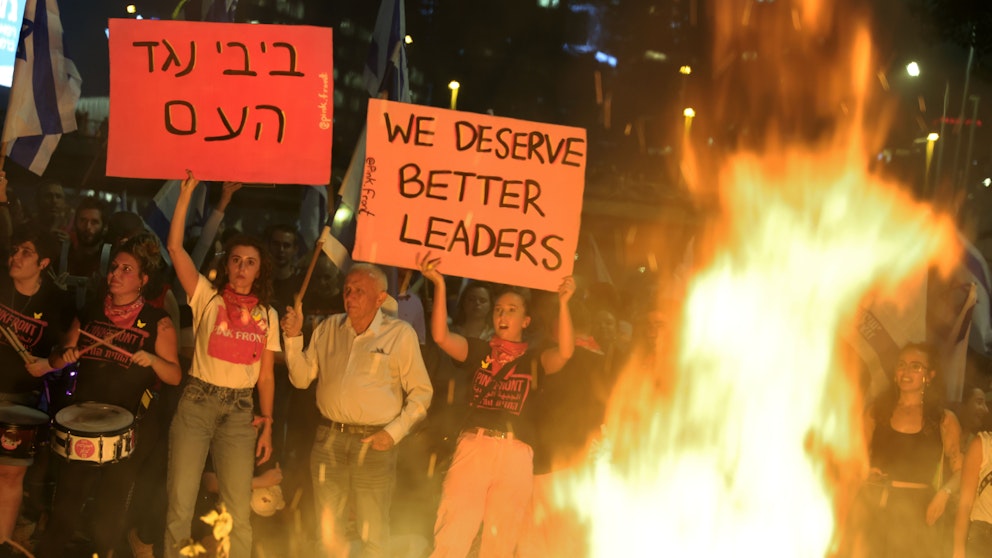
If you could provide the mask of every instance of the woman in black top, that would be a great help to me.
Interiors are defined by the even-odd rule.
[[[945,409],[929,346],[922,344],[909,344],[901,350],[890,388],[876,399],[867,411],[865,419],[865,433],[870,455],[871,475],[866,492],[870,512],[867,518],[867,540],[873,558],[928,558],[939,555],[937,530],[933,526],[944,512],[949,497],[959,484],[962,459],[960,448],[960,427],[954,414]],[[937,490],[934,486],[935,481],[940,483]]]
[[[24,227],[16,230],[12,236],[12,249],[7,261],[8,274],[0,279],[0,324],[15,336],[27,354],[23,355],[5,336],[0,335],[0,400],[34,408],[38,406],[43,383],[42,377],[52,369],[47,360],[54,347],[62,345],[67,330],[74,316],[74,309],[69,296],[49,279],[47,269],[57,255],[57,243],[51,234],[36,228]],[[33,458],[22,456],[25,448],[20,447],[10,455],[0,455],[0,541],[9,539],[13,534],[23,495],[23,482],[28,466],[33,463]]]
[[[417,262],[422,274],[435,285],[433,312],[431,318],[432,336],[439,348],[473,374],[468,415],[457,443],[453,460],[444,482],[435,530],[435,548],[432,557],[466,557],[481,523],[483,536],[481,555],[510,556],[519,538],[530,502],[533,480],[533,445],[535,437],[535,414],[534,395],[542,375],[558,372],[573,354],[574,341],[568,303],[576,287],[572,278],[566,277],[559,288],[559,319],[558,346],[541,351],[532,350],[523,339],[524,331],[530,324],[526,298],[518,291],[508,289],[497,295],[493,308],[494,337],[489,341],[467,338],[450,331],[447,322],[445,283],[437,268],[440,261],[427,255]]]
[[[124,408],[136,417],[133,452],[122,460],[97,466],[85,461],[71,460],[60,463],[52,516],[37,551],[39,557],[61,557],[65,545],[81,523],[83,507],[89,497],[93,497],[93,544],[99,556],[107,556],[122,535],[129,493],[135,478],[145,458],[158,443],[162,443],[165,424],[155,397],[156,389],[162,382],[176,386],[182,378],[178,360],[176,331],[167,313],[146,303],[142,295],[164,269],[158,244],[148,233],[128,239],[115,251],[107,277],[106,296],[86,308],[69,332],[69,347],[52,359],[53,366],[60,367],[69,362],[79,361],[79,370],[73,403],[93,401]],[[95,342],[81,330],[104,340],[113,334],[112,348]]]

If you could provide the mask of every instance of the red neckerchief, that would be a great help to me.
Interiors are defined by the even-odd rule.
[[[140,296],[133,302],[123,305],[113,305],[111,296],[109,294],[105,297],[104,304],[104,314],[108,318],[118,327],[123,328],[130,328],[134,323],[144,304],[144,298]]]
[[[258,297],[252,294],[245,295],[236,293],[228,284],[222,292],[222,297],[224,301],[228,316],[232,329],[238,330],[242,330],[252,321],[251,316],[251,311],[258,305],[259,301]]]
[[[498,373],[504,364],[508,363],[520,357],[526,352],[528,345],[526,342],[516,342],[504,340],[498,337],[494,337],[488,342],[491,348],[491,352],[484,363],[482,368],[487,368],[486,364],[487,362],[493,374]]]

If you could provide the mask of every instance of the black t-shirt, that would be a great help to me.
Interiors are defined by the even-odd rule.
[[[40,288],[34,295],[26,296],[16,291],[10,278],[5,276],[0,279],[0,324],[14,332],[24,347],[32,355],[45,360],[49,357],[53,347],[59,345],[63,336],[71,324],[74,316],[74,305],[66,292],[45,279]],[[22,394],[42,388],[42,379],[31,376],[26,370],[24,361],[4,336],[0,335],[0,392]]]
[[[103,346],[96,346],[80,358],[79,369],[73,402],[93,401],[120,406],[136,414],[144,391],[156,385],[158,378],[152,368],[135,365],[127,355]],[[134,323],[123,333],[114,338],[110,343],[130,353],[143,350],[154,354],[159,321],[168,317],[167,313],[146,303],[139,313]],[[102,303],[87,306],[81,318],[81,329],[102,339],[122,330],[104,315]],[[78,345],[81,350],[95,344],[90,338],[80,335]]]
[[[495,369],[492,363],[497,357],[499,340],[494,338],[492,342],[468,338],[468,357],[458,366],[472,371],[469,410],[465,421],[466,427],[480,427],[514,433],[516,438],[533,446],[536,440],[535,428],[538,403],[538,389],[543,382],[544,372],[540,362],[540,352],[527,348],[520,357],[503,365],[511,370]],[[492,381],[498,376],[503,377],[497,386],[493,386]],[[527,347],[526,342],[514,345]]]

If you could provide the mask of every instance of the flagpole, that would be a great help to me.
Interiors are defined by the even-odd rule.
[[[315,265],[320,254],[323,250],[324,238],[324,234],[329,234],[329,225],[325,225],[317,242],[301,286],[294,298],[294,306],[301,307],[303,298],[310,282]]]

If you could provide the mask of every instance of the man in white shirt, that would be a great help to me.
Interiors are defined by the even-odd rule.
[[[409,323],[384,315],[380,307],[386,299],[387,278],[382,270],[372,264],[356,264],[349,270],[343,290],[346,313],[332,316],[316,326],[308,348],[303,349],[301,307],[288,309],[282,321],[286,357],[290,380],[296,388],[305,389],[317,378],[317,405],[321,415],[311,458],[311,467],[317,510],[325,550],[330,556],[347,555],[347,495],[354,494],[354,509],[358,532],[363,542],[363,557],[385,556],[388,552],[389,510],[395,476],[397,450],[395,446],[426,413],[433,391],[420,351],[417,335]]]

